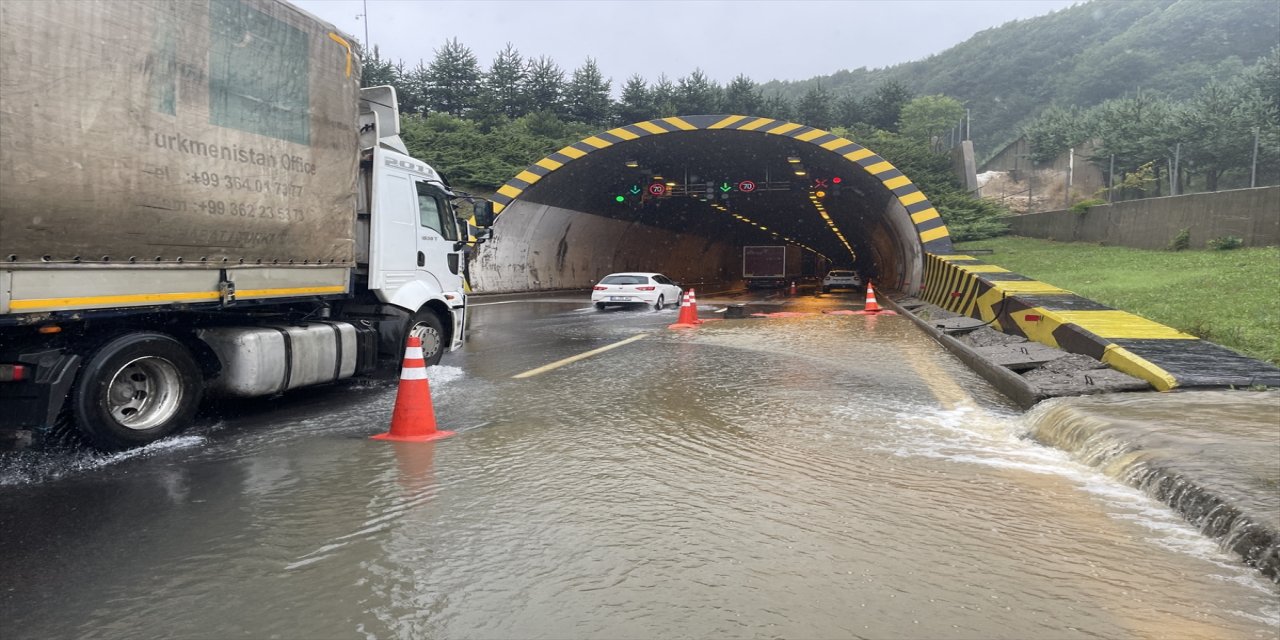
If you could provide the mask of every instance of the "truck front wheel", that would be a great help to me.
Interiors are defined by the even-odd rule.
[[[164,437],[188,425],[196,413],[204,388],[199,368],[188,349],[172,337],[157,333],[144,332],[124,335],[105,344],[94,353],[82,370],[80,381],[73,393],[72,411],[76,426],[91,444],[103,450],[118,450],[146,444]]]
[[[407,336],[416,336],[421,340],[423,355],[426,366],[433,366],[439,363],[444,351],[444,333],[442,325],[437,315],[429,309],[424,308],[418,311],[411,319]]]

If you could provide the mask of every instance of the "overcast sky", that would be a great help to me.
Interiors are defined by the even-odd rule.
[[[613,78],[614,89],[635,72],[651,81],[664,71],[673,81],[698,67],[721,84],[743,72],[759,83],[773,79],[798,80],[859,67],[877,68],[924,58],[963,41],[982,30],[1014,20],[1043,15],[1075,4],[1080,0],[964,0],[726,1],[710,0],[480,1],[368,0],[368,37],[386,59],[403,60],[410,68],[422,60],[430,62],[434,50],[453,36],[472,50],[486,70],[494,54],[510,42],[525,56],[549,55],[570,73],[588,57],[595,58],[605,76]],[[366,34],[361,0],[290,0],[296,5],[363,41]]]

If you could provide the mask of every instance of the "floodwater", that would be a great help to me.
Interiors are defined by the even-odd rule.
[[[902,317],[829,316],[713,321],[693,331],[668,331],[677,311],[593,311],[582,301],[493,304],[474,308],[471,343],[430,373],[437,417],[458,435],[432,444],[392,444],[365,439],[386,429],[395,387],[383,384],[351,384],[220,408],[186,434],[129,454],[8,454],[0,460],[0,612],[5,637],[522,638],[779,637],[814,638],[1275,638],[1280,628],[1280,590],[1161,505],[1061,451],[1035,443],[1019,411]],[[524,379],[516,374],[643,334],[623,346]],[[834,295],[793,307],[801,312],[850,302]]]

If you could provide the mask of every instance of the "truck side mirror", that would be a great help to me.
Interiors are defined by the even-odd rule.
[[[475,221],[475,225],[479,227],[488,227],[492,226],[495,216],[493,202],[486,200],[480,200],[478,201],[473,201],[473,214]]]

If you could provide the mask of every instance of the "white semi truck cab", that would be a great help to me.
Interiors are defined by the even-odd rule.
[[[55,0],[4,6],[0,40],[26,54],[0,59],[7,89],[37,95],[48,78],[71,73],[86,95],[56,110],[41,109],[38,101],[5,100],[0,110],[0,321],[0,430],[30,431],[45,437],[72,434],[100,449],[120,449],[149,443],[188,426],[203,403],[279,394],[296,388],[398,370],[408,334],[420,337],[429,366],[465,340],[467,302],[466,255],[489,235],[493,204],[454,190],[430,164],[411,157],[399,134],[400,117],[393,87],[359,88],[359,59],[345,35],[280,0],[185,3],[176,21],[170,6],[141,0],[100,3]],[[169,47],[174,42],[208,42],[210,51]],[[95,41],[118,42],[105,61]],[[29,135],[23,123],[39,121],[42,135]]]

